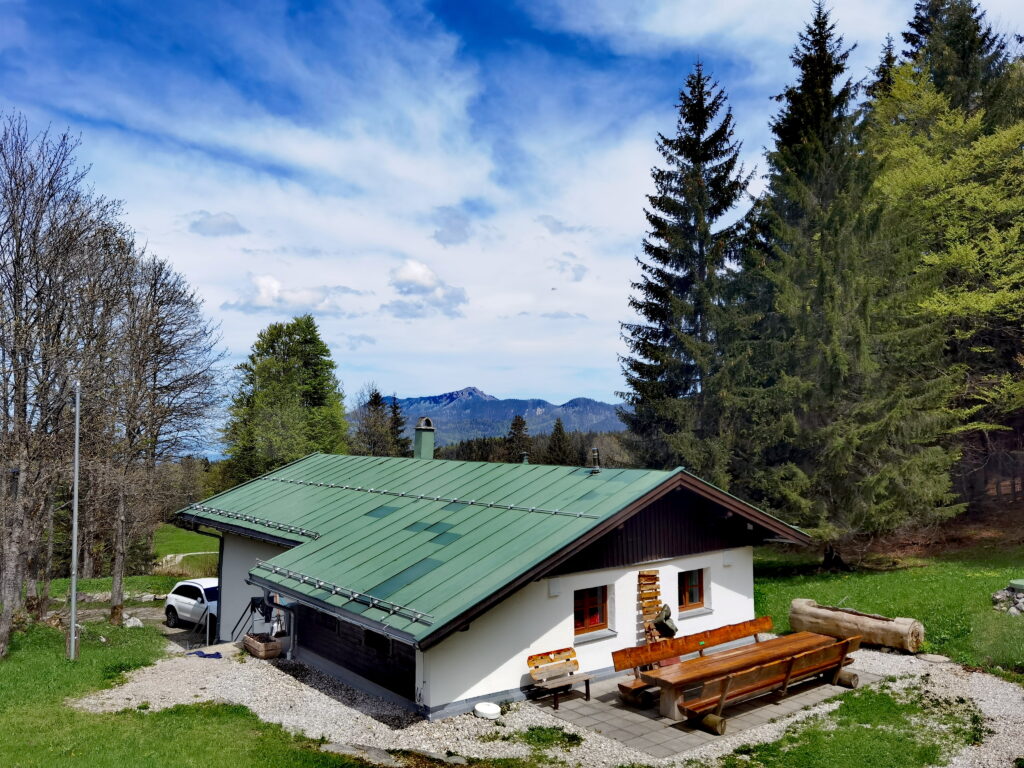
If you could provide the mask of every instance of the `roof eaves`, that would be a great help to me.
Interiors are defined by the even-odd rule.
[[[249,526],[242,526],[197,515],[187,510],[183,510],[175,514],[175,520],[184,522],[196,526],[200,525],[217,530],[260,541],[264,541],[290,549],[302,543],[298,541],[281,537],[268,532],[256,529]]]
[[[399,641],[415,647],[419,645],[416,637],[405,631],[396,629],[380,622],[357,615],[312,596],[290,588],[275,581],[271,581],[250,572],[247,581],[251,584],[277,593],[286,595],[296,602],[333,616],[348,623],[378,632]]]
[[[708,482],[681,467],[676,470],[680,485],[722,505],[732,511],[794,543],[807,544],[812,541],[811,537],[803,531]]]

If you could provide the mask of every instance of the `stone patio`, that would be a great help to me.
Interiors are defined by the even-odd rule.
[[[621,676],[617,676],[592,683],[590,702],[584,701],[582,689],[575,690],[571,697],[561,698],[558,711],[553,709],[551,696],[531,703],[570,723],[597,732],[656,758],[665,758],[691,750],[721,737],[659,715],[657,705],[643,710],[625,706],[619,697],[617,684]],[[770,695],[728,708],[725,713],[728,719],[727,735],[733,735],[775,719],[782,718],[848,690],[812,680],[790,688],[790,692],[783,700]],[[854,664],[850,669],[858,672],[861,686],[877,681],[880,677],[858,670]]]

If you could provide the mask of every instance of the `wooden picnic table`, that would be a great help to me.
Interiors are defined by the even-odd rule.
[[[719,652],[709,654],[674,665],[641,672],[641,678],[647,683],[662,687],[659,706],[661,715],[674,720],[682,720],[683,716],[676,704],[683,692],[704,682],[752,667],[769,663],[797,654],[823,647],[836,642],[834,637],[810,632],[798,632],[792,634]]]

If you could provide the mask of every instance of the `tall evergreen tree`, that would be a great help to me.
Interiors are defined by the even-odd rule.
[[[227,475],[236,483],[258,476],[312,452],[344,453],[347,449],[347,426],[341,389],[334,373],[335,365],[311,315],[304,315],[286,323],[274,323],[260,332],[247,360],[236,368],[242,376],[239,388],[232,400],[228,420],[223,432],[228,460]]]
[[[948,456],[938,446],[944,416],[942,396],[931,397],[902,378],[888,378],[880,356],[889,328],[876,316],[892,295],[880,274],[893,278],[873,196],[877,167],[872,156],[864,153],[851,107],[854,90],[844,71],[848,52],[820,2],[794,51],[793,62],[799,73],[797,83],[782,94],[783,109],[772,125],[777,141],[769,156],[769,188],[755,210],[752,244],[741,283],[754,286],[753,300],[736,302],[742,316],[731,324],[746,331],[731,340],[731,359],[744,361],[731,410],[738,424],[733,467],[735,491],[807,528],[824,543],[827,565],[842,565],[839,548],[852,534],[889,530],[897,524],[948,507]],[[914,478],[920,497],[912,504],[892,473],[893,466]],[[892,57],[887,50],[879,76],[883,83]]]
[[[518,462],[522,461],[523,454],[529,454],[531,447],[531,442],[525,417],[517,414],[511,421],[510,428],[505,440],[505,454],[507,462]]]
[[[411,455],[412,445],[411,439],[405,436],[406,420],[402,411],[396,395],[394,393],[390,400],[390,425],[391,437],[396,456],[404,456]]]
[[[545,464],[568,466],[576,465],[575,454],[571,440],[565,430],[562,420],[558,417],[553,426],[543,460]]]
[[[892,36],[888,34],[880,56],[879,63],[872,72],[872,78],[865,89],[866,95],[872,100],[882,98],[890,92],[893,84],[894,70],[898,64],[898,60]]]
[[[903,36],[906,47],[903,54],[923,71],[928,72],[938,91],[948,97],[951,107],[971,113],[984,109],[1000,108],[1010,61],[1007,49],[1007,40],[987,22],[985,12],[972,0],[916,0],[913,18]]]
[[[397,450],[393,430],[393,414],[387,402],[377,387],[370,385],[364,392],[358,411],[358,419],[353,442],[353,451],[360,455],[388,457],[397,455]]]
[[[723,482],[728,436],[722,435],[720,406],[709,397],[708,379],[714,375],[718,367],[717,325],[726,290],[726,270],[736,242],[736,225],[718,226],[721,220],[742,200],[748,180],[739,163],[740,143],[733,139],[734,123],[725,94],[697,62],[680,92],[676,133],[671,138],[659,134],[658,149],[666,165],[651,171],[656,192],[648,197],[649,207],[645,212],[651,230],[643,243],[644,258],[637,258],[642,273],[629,304],[641,318],[639,322],[623,324],[623,333],[631,355],[621,359],[628,390],[621,395],[629,407],[620,414],[633,436],[633,446],[645,465],[662,467],[683,463],[714,482]]]

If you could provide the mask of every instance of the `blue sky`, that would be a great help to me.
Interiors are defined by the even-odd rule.
[[[100,193],[125,201],[125,217],[150,250],[169,259],[199,289],[232,357],[244,356],[261,326],[308,311],[317,316],[349,394],[371,381],[402,396],[431,394],[473,385],[498,396],[538,396],[558,402],[583,395],[611,401],[621,387],[619,322],[630,319],[627,302],[644,229],[643,206],[658,133],[674,130],[676,92],[698,56],[729,92],[748,168],[760,165],[772,100],[792,76],[787,56],[810,9],[810,2],[735,0],[719,3],[649,0],[438,0],[434,2],[117,2],[0,0],[0,107],[20,109],[36,127],[68,128],[82,137],[81,160],[92,165],[91,181]],[[855,78],[868,72],[887,33],[899,34],[911,12],[912,0],[835,0],[839,30],[858,47],[850,61]],[[987,0],[990,17],[1003,29],[1024,29],[1024,2]]]

